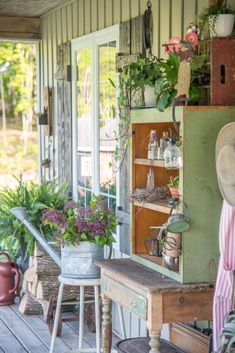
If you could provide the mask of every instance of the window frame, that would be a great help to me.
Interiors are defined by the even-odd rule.
[[[99,194],[100,190],[100,150],[99,146],[100,142],[99,119],[99,46],[116,40],[116,52],[119,52],[119,24],[118,24],[72,40],[71,43],[71,53],[72,75],[72,195],[74,200],[78,201],[78,194],[77,190],[78,182],[77,153],[78,140],[77,131],[77,51],[86,48],[90,48],[91,52],[91,58],[92,94],[92,144],[91,148],[92,168],[92,193]],[[116,180],[116,204],[119,205],[119,191],[120,187],[119,178],[119,174],[117,171]],[[115,248],[119,247],[118,239],[119,227],[117,227],[117,234],[116,238],[117,242]]]

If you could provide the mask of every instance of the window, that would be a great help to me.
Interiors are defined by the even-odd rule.
[[[116,145],[114,138],[114,132],[116,129],[116,120],[113,113],[113,107],[116,106],[116,90],[110,83],[109,78],[116,82],[116,56],[119,30],[118,26],[114,26],[72,41],[72,85],[73,107],[73,197],[85,205],[89,203],[92,193],[96,194],[103,194],[109,206],[115,210],[117,195],[117,175],[115,171],[115,166],[114,153]]]

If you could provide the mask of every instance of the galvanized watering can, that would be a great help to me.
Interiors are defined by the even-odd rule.
[[[27,218],[26,208],[21,207],[11,208],[10,212],[25,225],[39,243],[61,269],[61,274],[65,277],[84,279],[96,278],[100,278],[100,272],[99,268],[95,264],[95,260],[104,258],[104,249],[94,244],[85,241],[81,242],[77,247],[73,246],[69,246],[61,247],[61,257],[57,252],[52,246],[52,245],[46,242],[42,235],[33,225]],[[111,257],[112,249],[110,246],[109,258]]]
[[[189,228],[190,227],[188,214],[188,210],[187,206],[185,202],[183,202],[184,208],[184,213],[179,213],[178,211],[179,203],[174,204],[171,209],[170,213],[170,217],[168,219],[166,228],[168,232],[175,233],[181,233],[187,231]],[[173,210],[177,208],[177,212],[173,214]]]

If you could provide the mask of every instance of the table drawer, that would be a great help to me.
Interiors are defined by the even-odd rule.
[[[126,308],[144,319],[148,318],[147,317],[147,299],[133,290],[107,276],[102,275],[101,282],[101,289],[103,293],[107,295],[111,299],[119,303]]]

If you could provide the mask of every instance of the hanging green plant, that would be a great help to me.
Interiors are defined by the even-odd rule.
[[[188,46],[194,50],[198,42],[197,34],[193,33],[186,35],[184,41],[177,37],[172,37],[169,42],[170,44],[166,45],[166,52],[168,55],[167,59],[153,57],[149,58],[139,58],[136,62],[132,62],[123,68],[119,76],[118,87],[118,109],[113,110],[114,116],[118,117],[119,124],[114,136],[117,142],[117,146],[115,152],[115,158],[119,163],[120,166],[126,155],[127,150],[130,143],[130,129],[131,117],[130,113],[132,105],[139,107],[143,106],[143,100],[136,99],[137,95],[142,96],[146,85],[153,87],[156,98],[156,108],[162,112],[172,104],[177,92],[175,87],[178,79],[178,73],[181,59],[179,52],[183,44],[188,43]],[[193,56],[190,65],[191,71],[189,93],[189,104],[195,105],[201,97],[201,91],[197,84],[199,76],[200,70],[207,58],[207,54],[202,54]],[[110,79],[111,84],[116,88],[116,84]]]
[[[136,62],[132,62],[128,65],[124,67],[119,75],[118,86],[118,110],[114,109],[113,112],[114,116],[118,117],[119,124],[118,125],[117,131],[115,131],[115,139],[117,142],[117,146],[115,152],[115,159],[121,164],[126,154],[126,152],[130,142],[130,121],[131,123],[130,111],[133,104],[140,107],[143,106],[143,99],[137,99],[143,94],[144,88],[147,85],[154,87],[156,81],[161,74],[158,64],[158,60],[156,57],[146,58],[139,57]],[[116,88],[116,84],[109,78],[110,83]]]

